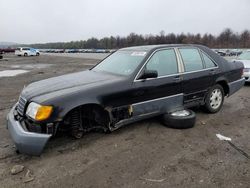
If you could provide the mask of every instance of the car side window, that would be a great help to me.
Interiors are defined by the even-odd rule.
[[[206,68],[211,68],[216,67],[216,65],[206,54],[202,52],[202,54],[205,64]]]
[[[174,49],[167,49],[165,50],[161,50],[154,53],[154,54],[147,63],[146,65],[146,69],[149,70],[154,70],[158,72],[158,77],[163,76],[174,74],[176,74],[178,71],[176,55]]]
[[[183,49],[179,49],[180,53],[181,54],[185,69],[186,72],[201,70],[203,69],[203,65],[201,57],[199,51],[197,49],[189,48],[181,48]]]

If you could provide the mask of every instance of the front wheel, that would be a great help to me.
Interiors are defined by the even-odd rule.
[[[214,113],[219,112],[223,104],[224,100],[224,91],[221,85],[217,84],[211,88],[208,93],[205,100],[205,104],[204,106],[207,112],[208,111],[210,113]]]

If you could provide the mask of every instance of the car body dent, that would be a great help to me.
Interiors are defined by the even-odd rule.
[[[7,129],[9,130],[11,137],[13,140],[15,144],[18,151],[22,153],[33,155],[40,155],[44,148],[46,144],[52,135],[48,134],[44,134],[34,133],[28,131],[24,129],[19,121],[15,120],[13,115],[16,104],[11,110],[7,116]]]

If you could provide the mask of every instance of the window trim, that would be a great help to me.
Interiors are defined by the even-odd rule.
[[[181,66],[178,55],[177,56],[176,48],[170,47],[166,47],[168,48],[161,48],[157,49],[153,52],[151,54],[148,58],[144,63],[136,75],[134,79],[134,82],[140,82],[146,80],[150,80],[162,78],[178,75],[180,74]],[[159,51],[163,51],[164,50],[172,50],[174,51],[177,65],[177,73],[173,74],[166,75],[157,77],[157,78],[140,79],[138,78],[141,73],[153,55]]]
[[[185,47],[170,47],[157,49],[153,52],[152,53],[147,59],[137,73],[133,81],[134,82],[140,82],[150,80],[159,79],[174,76],[181,76],[187,74],[198,72],[206,71],[208,70],[219,69],[219,67],[217,63],[205,52],[199,48],[197,47],[191,46],[193,47],[187,47],[183,46]],[[138,78],[142,70],[153,54],[158,51],[165,49],[174,49],[174,50],[176,54],[177,61],[178,67],[178,73],[170,75],[163,76],[155,78],[139,79]],[[198,50],[200,54],[200,52],[202,52],[206,55],[215,63],[216,67],[208,68],[204,68],[200,70],[185,72],[184,65],[183,60],[182,62],[182,57],[180,53],[179,48],[194,48]]]

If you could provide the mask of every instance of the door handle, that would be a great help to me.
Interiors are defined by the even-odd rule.
[[[210,70],[209,74],[212,75],[216,74],[216,70],[212,69],[213,70]]]
[[[182,77],[180,76],[175,76],[174,78],[174,82],[176,82],[177,83],[182,81]]]

